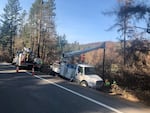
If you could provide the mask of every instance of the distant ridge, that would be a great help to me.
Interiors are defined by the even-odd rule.
[[[93,42],[91,43],[83,44],[79,45],[82,47],[80,48],[85,48],[98,46],[103,44],[104,42]],[[112,46],[110,45],[116,46],[120,43],[119,42],[107,41],[105,43],[106,44],[106,48]]]

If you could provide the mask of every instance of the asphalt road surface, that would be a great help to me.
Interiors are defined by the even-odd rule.
[[[150,108],[147,107],[139,103],[135,103],[124,100],[117,97],[110,96],[106,94],[99,91],[94,90],[90,88],[85,88],[63,79],[58,77],[54,77],[49,75],[36,75],[32,76],[32,74],[23,70],[19,70],[19,73],[16,73],[15,67],[6,63],[0,63],[0,113],[150,113]]]

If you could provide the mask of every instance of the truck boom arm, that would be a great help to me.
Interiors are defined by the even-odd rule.
[[[96,50],[100,48],[105,48],[105,42],[99,46],[93,47],[94,48],[89,48],[82,50],[75,51],[66,53],[64,53],[63,57],[66,58],[80,55],[91,51]]]

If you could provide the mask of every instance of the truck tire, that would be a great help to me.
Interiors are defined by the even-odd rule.
[[[80,85],[84,87],[88,87],[88,83],[86,81],[82,81],[81,80]]]

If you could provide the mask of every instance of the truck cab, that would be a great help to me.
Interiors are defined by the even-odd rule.
[[[59,75],[60,71],[60,63],[58,62],[54,62],[54,63],[50,65],[50,66],[51,73],[49,74],[55,75]]]
[[[98,75],[96,73],[94,66],[89,65],[85,64],[78,64],[76,68],[76,70],[75,81],[76,81],[82,86],[86,87],[89,86],[87,87],[97,88],[101,88],[103,85],[103,79]]]

